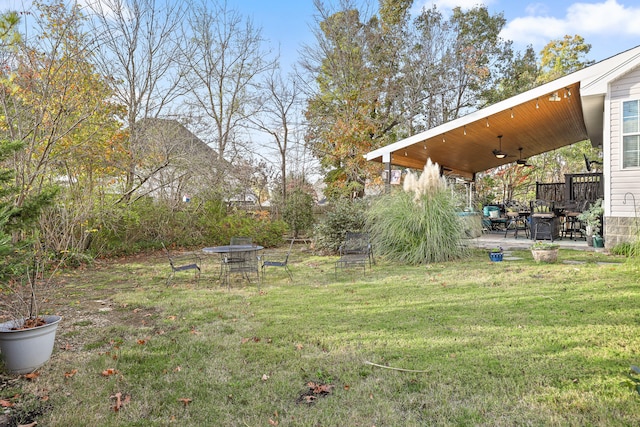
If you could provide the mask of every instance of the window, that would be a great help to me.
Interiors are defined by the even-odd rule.
[[[623,106],[622,147],[623,162],[622,167],[625,168],[640,167],[640,100],[622,102]]]

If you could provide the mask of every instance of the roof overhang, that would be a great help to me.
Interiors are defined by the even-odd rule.
[[[588,139],[595,147],[603,144],[604,104],[609,82],[640,64],[640,46],[593,65],[473,113],[365,154],[367,160],[383,162],[409,168],[422,169],[428,158],[439,164],[445,172],[473,179],[476,173],[516,161],[519,157],[526,158]],[[502,151],[508,156],[502,159],[494,157],[493,150],[500,148],[498,136],[501,136]]]

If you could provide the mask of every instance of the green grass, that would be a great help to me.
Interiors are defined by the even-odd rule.
[[[290,264],[295,280],[291,285],[284,271],[271,268],[260,293],[255,285],[237,284],[229,291],[218,286],[214,263],[207,264],[199,286],[187,274],[179,275],[169,289],[163,285],[168,269],[160,256],[100,264],[83,271],[66,272],[50,301],[51,309],[64,315],[53,357],[34,381],[23,379],[2,391],[2,399],[20,394],[12,411],[32,410],[41,426],[156,426],[173,425],[293,426],[558,425],[632,426],[640,422],[640,395],[622,384],[632,364],[640,364],[638,326],[640,322],[638,270],[634,265],[600,254],[561,250],[559,258],[580,263],[535,264],[528,251],[514,252],[523,260],[490,263],[485,251],[476,251],[470,259],[415,267],[393,265],[382,260],[363,276],[361,270],[334,273],[333,257],[315,257],[296,250]],[[331,393],[306,404],[310,382],[334,385]],[[117,392],[131,399],[117,412],[112,409]],[[368,362],[422,372],[408,372],[371,366]],[[115,375],[102,376],[105,369],[115,369]],[[186,406],[178,399],[192,399]]]

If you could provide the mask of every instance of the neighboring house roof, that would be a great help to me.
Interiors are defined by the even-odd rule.
[[[141,146],[161,146],[169,153],[176,152],[180,152],[181,154],[196,155],[217,156],[216,151],[192,133],[186,127],[176,120],[172,119],[152,118],[145,118],[136,122],[135,126],[138,133],[138,141]]]
[[[604,102],[610,82],[617,79],[640,65],[640,46],[631,49],[563,77],[460,118],[370,152],[365,155],[366,160],[378,161],[411,168],[422,169],[429,158],[438,163],[447,171],[471,179],[479,172],[513,162],[521,155],[525,158],[588,139],[595,146],[601,146],[603,142],[604,116]],[[501,159],[495,157],[492,151],[499,148],[509,156]]]

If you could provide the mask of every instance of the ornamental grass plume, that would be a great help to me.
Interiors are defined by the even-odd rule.
[[[431,196],[438,192],[447,188],[447,183],[444,177],[440,177],[440,169],[438,163],[433,163],[429,157],[420,177],[416,179],[413,173],[408,174],[407,177],[412,176],[411,180],[403,186],[405,191],[415,193],[414,201],[419,201],[424,195]]]
[[[440,166],[429,158],[422,173],[419,177],[410,172],[406,175],[402,190],[381,196],[374,201],[367,213],[367,223],[376,252],[393,261],[415,264],[444,261],[464,256],[468,253],[461,244],[463,232],[457,212],[458,200],[440,173]]]

